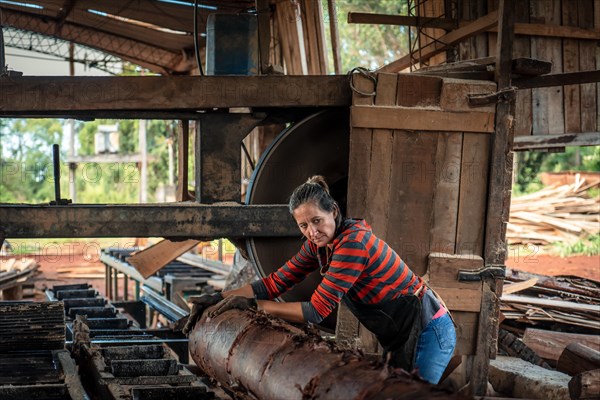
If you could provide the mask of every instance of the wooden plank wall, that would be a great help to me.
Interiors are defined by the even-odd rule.
[[[419,75],[379,73],[377,77],[376,95],[371,97],[354,92],[351,119],[348,212],[349,217],[364,218],[372,226],[374,233],[396,250],[413,271],[422,276],[428,272],[430,253],[444,253],[482,260],[483,252],[483,232],[487,191],[487,178],[490,133],[439,130],[443,125],[422,121],[423,130],[402,130],[402,121],[393,129],[370,129],[364,126],[370,106],[375,116],[378,107],[391,106],[416,113],[424,109],[452,113],[459,113],[464,120],[465,128],[483,112],[494,113],[494,106],[472,111],[466,103],[466,94],[495,92],[495,84],[488,82],[464,81]],[[469,287],[467,291],[455,280],[450,279],[437,286],[460,325],[458,354],[473,354],[482,289]],[[373,91],[374,83],[362,75],[354,74],[354,86],[365,93]]]
[[[600,132],[600,83],[585,84],[523,90],[519,91],[517,96],[515,118],[515,135],[538,135],[589,132]],[[570,72],[595,70],[600,68],[600,51],[595,40],[557,37],[516,35],[513,50],[513,57],[532,57],[553,62],[552,73]],[[519,0],[515,2],[515,23],[525,23],[575,27],[586,29],[600,30],[600,0]],[[459,59],[463,60],[494,56],[496,52],[496,33],[484,33],[462,42],[458,47]],[[459,21],[474,20],[498,8],[498,0],[462,0],[457,11]],[[423,4],[424,16],[440,16],[440,12]]]

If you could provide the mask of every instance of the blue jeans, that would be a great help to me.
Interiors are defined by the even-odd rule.
[[[415,359],[415,366],[418,370],[419,375],[425,380],[433,384],[437,384],[446,368],[453,354],[456,343],[456,334],[453,323],[448,313],[441,317],[432,320],[420,334],[417,345]]]

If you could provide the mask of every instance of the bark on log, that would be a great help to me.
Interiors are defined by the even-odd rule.
[[[581,343],[594,349],[600,350],[600,336],[596,335],[575,334],[562,332],[556,332],[544,330],[527,328],[523,337],[523,342],[532,349],[540,356],[547,360],[557,362],[563,350],[571,343]]]
[[[202,318],[191,333],[189,339],[189,347],[194,361],[206,373],[234,392],[239,398],[278,399],[387,399],[391,398],[430,399],[460,399],[464,397],[447,393],[409,375],[387,370],[367,359],[360,353],[339,350],[333,343],[261,313],[243,312],[232,309],[212,319]]]
[[[558,358],[557,368],[559,371],[564,372],[572,376],[582,372],[596,369],[600,369],[600,351],[591,348],[579,343],[570,343],[563,351],[559,359]]]
[[[600,391],[600,369],[594,369],[596,370],[587,371],[580,373],[573,377],[569,383],[569,393],[572,399],[577,400],[598,399]]]

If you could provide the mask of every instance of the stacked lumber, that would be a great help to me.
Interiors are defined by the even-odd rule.
[[[65,327],[64,306],[63,302],[0,302],[0,352],[20,350],[45,349],[51,350],[64,348],[65,340]]]
[[[553,277],[528,273],[522,271],[507,269],[506,274],[506,281],[501,299],[501,310],[506,320],[511,320],[524,325],[538,325],[544,323],[553,327],[561,327],[572,330],[579,327],[585,330],[600,333],[600,283],[587,279],[575,277]]]
[[[510,219],[507,228],[507,240],[509,244],[525,243],[546,244],[557,242],[564,242],[571,243],[590,235],[598,234],[600,230],[600,196],[591,199],[587,194],[588,189],[599,186],[600,181],[596,180],[588,182],[584,179],[577,179],[573,184],[561,185],[554,185],[528,195],[512,198],[511,203]]]
[[[17,286],[20,286],[28,280],[39,269],[39,265],[33,258],[0,258],[0,290],[7,291]]]

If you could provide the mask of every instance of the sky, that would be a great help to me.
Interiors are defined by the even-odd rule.
[[[24,76],[69,76],[69,62],[62,59],[45,54],[9,47],[5,47],[6,59],[9,69],[22,72]],[[103,71],[93,68],[88,68],[84,65],[80,63],[75,63],[75,76],[108,76],[109,74]]]

